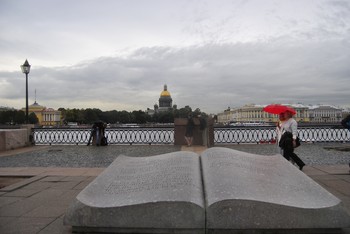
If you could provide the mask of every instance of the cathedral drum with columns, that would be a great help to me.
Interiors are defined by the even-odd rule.
[[[155,105],[155,111],[157,112],[168,111],[172,109],[172,99],[170,94],[168,90],[167,89],[167,85],[164,85],[164,90],[161,92],[159,100],[159,107],[156,107]]]

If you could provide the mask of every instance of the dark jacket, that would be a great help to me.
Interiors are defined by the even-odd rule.
[[[349,129],[350,129],[350,115],[348,115],[348,116],[344,118],[341,122],[341,124],[344,128]]]
[[[279,147],[283,148],[281,149],[286,149],[294,146],[290,145],[292,143],[293,137],[292,133],[290,132],[285,132],[281,137],[280,141],[279,142]],[[297,137],[296,142],[296,147],[300,146],[300,141],[299,137]]]

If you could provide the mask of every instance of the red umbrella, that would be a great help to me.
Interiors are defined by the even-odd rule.
[[[296,111],[292,108],[284,105],[276,104],[270,104],[272,105],[268,105],[263,108],[263,112],[264,111],[268,113],[275,114],[280,114],[285,112],[288,111],[292,113],[294,116],[296,113]]]

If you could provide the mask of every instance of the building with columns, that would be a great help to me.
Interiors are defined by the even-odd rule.
[[[259,123],[278,122],[278,115],[276,115],[264,112],[263,109],[266,105],[247,104],[241,107],[232,109],[230,108],[218,114],[218,123],[224,124],[228,124],[233,122],[244,123]],[[291,107],[296,110],[297,114],[293,117],[299,122],[310,122],[309,115],[309,107],[299,104],[293,104],[295,105],[287,104],[283,104]]]
[[[318,105],[316,106],[309,106],[310,118],[310,122],[319,123],[332,123],[339,122],[342,120],[343,116],[343,110],[339,108],[333,106],[327,105]]]
[[[36,101],[33,104],[28,106],[28,113],[34,113],[38,119],[38,124],[44,126],[57,126],[61,124],[61,111],[55,110],[51,108],[47,108],[44,106],[39,105]],[[22,111],[26,111],[25,108],[22,108]]]

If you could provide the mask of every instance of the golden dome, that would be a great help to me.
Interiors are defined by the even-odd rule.
[[[170,97],[171,96],[169,91],[167,91],[167,85],[164,85],[164,90],[161,92],[160,96],[163,97]]]
[[[160,96],[171,96],[169,92],[165,90],[166,91],[162,91]]]

